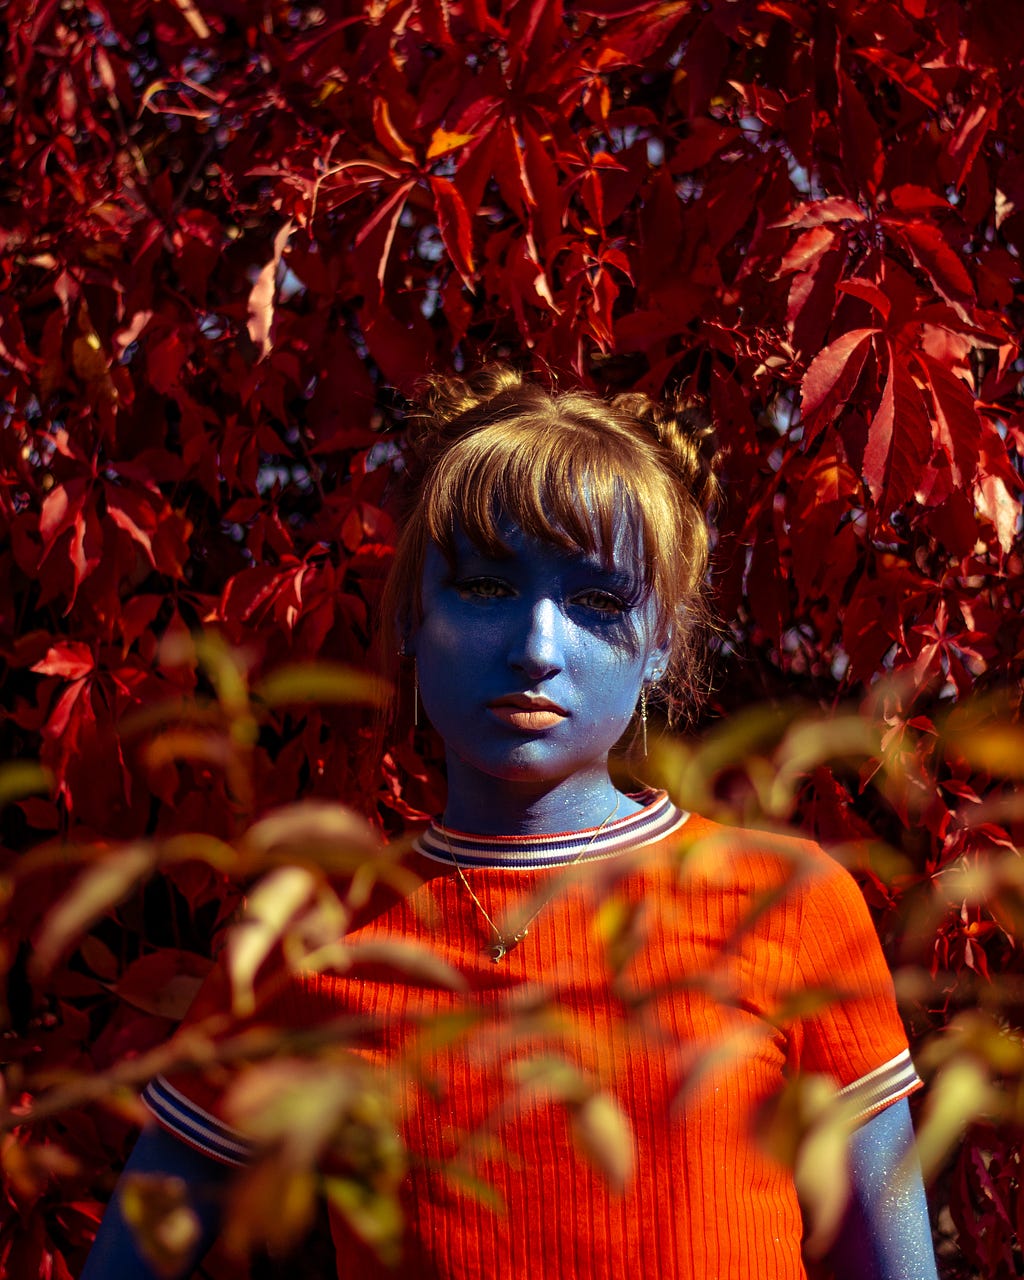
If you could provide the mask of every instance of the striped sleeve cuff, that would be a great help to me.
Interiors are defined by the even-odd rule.
[[[923,1084],[914,1067],[908,1049],[840,1090],[838,1097],[852,1102],[857,1122],[865,1120],[915,1091]]]
[[[182,1094],[162,1076],[156,1076],[146,1087],[140,1098],[161,1126],[193,1148],[223,1164],[241,1166],[249,1162],[253,1153],[253,1147],[240,1132],[226,1125]]]

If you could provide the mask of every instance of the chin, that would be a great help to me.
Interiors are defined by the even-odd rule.
[[[496,782],[519,783],[559,782],[575,773],[585,771],[600,762],[591,759],[569,758],[549,745],[539,741],[521,743],[502,752],[480,753],[479,749],[466,751],[453,750],[461,762],[478,773],[493,778]]]

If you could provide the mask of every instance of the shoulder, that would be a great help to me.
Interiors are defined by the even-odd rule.
[[[799,970],[819,968],[825,955],[843,954],[874,970],[884,966],[875,930],[861,890],[850,872],[816,842],[793,834],[730,826],[691,813],[686,823],[669,837],[637,853],[649,886],[673,897],[686,898],[691,905],[698,900],[756,938],[770,938]]]
[[[791,833],[727,825],[691,812],[684,823],[670,835],[640,851],[651,862],[674,864],[688,876],[702,879],[720,886],[767,888],[788,886],[795,894],[822,893],[861,896],[855,881],[842,865],[816,842]]]

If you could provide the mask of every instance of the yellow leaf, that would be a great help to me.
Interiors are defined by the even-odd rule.
[[[343,1110],[351,1105],[354,1094],[360,1086],[361,1072],[346,1071],[341,1064],[278,1058],[249,1068],[233,1084],[225,1100],[225,1112],[231,1124],[263,1147],[273,1147],[291,1168],[311,1167],[336,1129]]]
[[[433,133],[427,152],[427,159],[432,160],[450,152],[473,140],[474,135],[448,131],[440,128]]]
[[[266,1245],[272,1253],[284,1253],[294,1247],[309,1230],[315,1213],[317,1182],[312,1170],[294,1170],[271,1158],[266,1158],[249,1167],[233,1186],[223,1232],[223,1239],[228,1252],[236,1256],[246,1256],[256,1245]]]
[[[210,38],[210,30],[203,16],[197,7],[193,0],[174,0],[175,4],[185,18],[197,38],[204,41]]]
[[[324,1190],[327,1197],[340,1211],[354,1232],[374,1250],[384,1263],[395,1266],[401,1258],[401,1242],[404,1223],[400,1202],[395,1194],[378,1192],[362,1183],[347,1178],[329,1177],[324,1180]]]
[[[49,793],[53,783],[53,777],[49,770],[33,761],[9,761],[0,767],[0,807],[23,797],[40,793]]]
[[[390,687],[386,681],[354,668],[327,662],[315,662],[289,665],[274,671],[257,685],[255,692],[267,706],[276,706],[300,703],[367,703],[373,705],[382,705],[386,702]]]
[[[628,1118],[614,1100],[605,1093],[595,1093],[578,1107],[573,1116],[573,1132],[577,1144],[595,1167],[604,1174],[614,1190],[621,1191],[629,1180],[635,1166],[635,1140]]]
[[[288,924],[310,904],[319,882],[307,869],[287,865],[272,872],[261,880],[249,896],[245,918],[230,929],[226,946],[226,957],[234,1011],[240,1017],[248,1016],[255,1009],[255,981],[258,970],[280,940]]]
[[[235,746],[223,733],[188,729],[175,729],[162,732],[148,743],[144,749],[143,756],[147,765],[152,768],[158,768],[166,764],[182,761],[193,761],[225,768],[231,765],[235,756]]]
[[[279,859],[287,855],[324,867],[345,867],[351,865],[353,853],[363,860],[381,856],[381,841],[376,831],[356,812],[340,804],[310,799],[276,809],[249,828],[243,841],[246,851],[265,859]]]
[[[75,372],[83,381],[91,383],[102,381],[107,377],[109,362],[96,332],[91,332],[86,335],[76,338],[72,345],[72,362]]]
[[[969,730],[949,733],[945,741],[958,753],[963,755],[974,768],[983,770],[996,777],[1019,780],[1024,779],[1024,728],[1006,723],[992,723]]]
[[[529,1059],[516,1061],[513,1066],[521,1094],[580,1105],[592,1093],[592,1086],[586,1076],[576,1067],[562,1059],[552,1055],[539,1055]]]
[[[390,967],[402,972],[407,977],[424,983],[457,991],[465,991],[468,985],[464,976],[427,947],[411,942],[394,940],[356,944],[348,947],[348,955],[352,963],[360,962]]]
[[[158,1276],[171,1277],[184,1274],[200,1240],[201,1230],[197,1215],[189,1203],[187,1184],[180,1178],[148,1173],[133,1173],[125,1176],[119,1190],[121,1212],[134,1236],[140,1252]]]
[[[967,1125],[975,1118],[992,1110],[997,1100],[987,1074],[980,1062],[970,1056],[964,1055],[953,1059],[933,1080],[917,1134],[916,1153],[926,1182],[935,1176]]]

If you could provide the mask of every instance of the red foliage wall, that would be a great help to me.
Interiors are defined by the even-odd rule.
[[[391,811],[393,824],[433,806],[440,782],[409,741],[395,749],[383,780],[358,772],[367,721],[352,707],[267,706],[252,720],[234,660],[216,651],[198,663],[186,637],[208,626],[242,652],[251,682],[287,663],[318,658],[362,666],[394,525],[381,507],[387,435],[418,376],[496,355],[573,374],[602,389],[684,387],[706,396],[720,428],[727,488],[714,586],[731,656],[719,681],[718,710],[797,692],[826,707],[902,672],[882,706],[887,750],[915,764],[886,807],[861,796],[857,777],[818,770],[801,796],[805,819],[831,840],[877,830],[909,859],[896,885],[864,869],[865,886],[887,937],[903,892],[1010,843],[1009,817],[970,822],[963,813],[1005,794],[998,780],[1019,739],[988,769],[982,754],[937,758],[935,724],[966,693],[1014,693],[1024,651],[1019,330],[1024,226],[1023,25],[1003,0],[845,0],[831,5],[775,0],[379,0],[311,6],[276,0],[9,0],[1,12],[4,55],[0,108],[0,600],[4,757],[44,762],[53,790],[7,809],[8,1104],[27,1107],[55,1069],[101,1071],[165,1037],[237,895],[208,861],[176,860],[143,890],[144,864],[105,898],[91,935],[45,973],[28,963],[45,913],[74,877],[74,853],[25,865],[25,850],[56,834],[75,846],[197,830],[230,839],[253,814],[308,793]],[[81,1106],[8,1135],[2,1153],[8,1196],[0,1227],[0,1266],[15,1276],[68,1275],[128,1131],[105,1110]],[[1019,1275],[1014,1232],[1024,1201],[1005,1135],[977,1128],[938,1194],[949,1199],[969,1273]],[[938,990],[917,1008],[915,1033],[934,1030],[995,973],[1021,973],[1015,916],[952,900],[910,957],[940,970]],[[174,741],[148,733],[193,694],[206,699],[207,719],[190,712]],[[78,1163],[40,1168],[39,1150],[60,1147]],[[1018,1044],[1019,1008],[994,1003]]]

